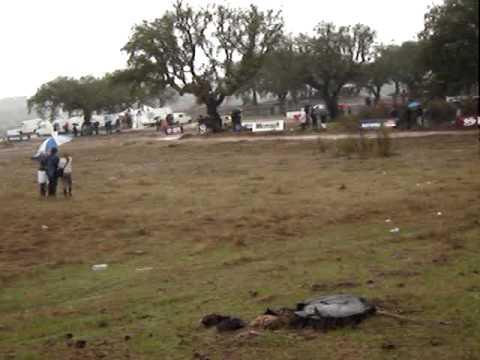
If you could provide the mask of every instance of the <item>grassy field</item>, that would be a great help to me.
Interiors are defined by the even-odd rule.
[[[71,200],[40,201],[36,192],[35,164],[28,159],[33,150],[27,147],[0,149],[0,359],[193,359],[195,352],[213,360],[346,359],[480,359],[480,166],[476,137],[470,136],[394,140],[395,155],[390,158],[338,157],[331,143],[297,142],[214,144],[189,143],[169,144],[127,135],[109,139],[82,139],[63,148],[74,155],[75,197]],[[236,334],[219,335],[198,325],[202,315],[214,312],[235,315],[250,321],[270,307],[289,307],[314,295],[352,293],[366,297],[385,310],[423,322],[402,322],[377,315],[354,329],[343,329],[325,334],[308,331],[264,332],[255,337],[240,337]],[[91,265],[110,264],[107,271],[92,272]],[[69,344],[78,340],[86,340],[86,347],[81,349]],[[401,230],[396,235],[389,232],[395,226]]]

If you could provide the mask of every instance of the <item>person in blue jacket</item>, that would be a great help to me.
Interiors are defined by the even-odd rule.
[[[58,181],[58,176],[59,162],[60,160],[57,154],[59,149],[55,148],[52,148],[49,155],[46,160],[47,168],[47,175],[49,183],[48,186],[48,193],[49,197],[55,197],[57,189]]]

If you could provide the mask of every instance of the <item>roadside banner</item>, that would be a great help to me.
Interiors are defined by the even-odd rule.
[[[467,117],[459,118],[457,122],[460,127],[468,128],[475,127],[480,125],[480,117],[476,117],[470,116],[472,117]]]
[[[283,120],[269,120],[267,121],[260,121],[242,122],[242,126],[255,133],[258,132],[273,132],[284,131],[285,129],[285,121]]]

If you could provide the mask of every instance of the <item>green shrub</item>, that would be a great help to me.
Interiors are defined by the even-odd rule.
[[[349,157],[355,154],[361,157],[368,157],[373,153],[375,148],[375,144],[373,140],[361,134],[359,138],[354,138],[354,137],[342,139],[337,140],[336,145],[336,151],[337,155],[341,156],[345,156]]]
[[[392,107],[382,103],[379,103],[379,104],[373,107],[363,107],[360,111],[359,115],[361,119],[379,119],[390,118],[392,110],[393,110]]]
[[[353,132],[357,132],[361,127],[360,117],[344,115],[342,116],[337,117],[336,122],[337,122],[339,126],[339,130],[350,133]]]
[[[432,100],[427,106],[427,110],[428,116],[431,121],[435,123],[441,123],[454,121],[456,117],[456,107],[452,104],[442,100]]]
[[[337,155],[342,156],[350,156],[356,153],[358,148],[357,145],[357,139],[353,138],[346,138],[344,139],[340,139],[336,141],[336,149]]]
[[[463,115],[467,117],[473,116],[477,116],[479,113],[479,102],[473,98],[467,98],[462,101],[461,106]]]
[[[317,148],[318,152],[322,154],[327,152],[329,148],[328,144],[324,141],[319,138],[317,141]]]
[[[376,137],[377,145],[377,155],[381,157],[388,157],[392,156],[392,144],[391,131],[390,129],[383,126],[377,131],[377,139]]]

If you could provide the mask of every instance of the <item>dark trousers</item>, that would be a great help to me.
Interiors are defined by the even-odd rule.
[[[50,177],[52,176],[49,176],[48,193],[49,196],[51,196],[55,197],[56,195],[58,182],[58,178],[56,176]]]
[[[45,183],[39,185],[40,189],[40,196],[42,197],[46,197],[47,195],[47,184]]]

